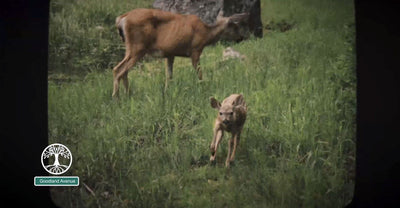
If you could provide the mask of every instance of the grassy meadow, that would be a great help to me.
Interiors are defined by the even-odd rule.
[[[112,100],[112,69],[124,56],[124,46],[118,35],[114,23],[117,16],[132,9],[140,7],[150,7],[153,1],[137,0],[97,0],[51,0],[50,8],[48,94],[48,105],[49,143],[62,143],[72,151],[73,159],[72,168],[65,174],[80,176],[80,187],[56,187],[51,189],[53,201],[62,207],[342,207],[351,201],[354,187],[356,110],[355,41],[354,2],[346,0],[261,0],[264,37],[259,39],[254,38],[238,43],[220,42],[205,49],[200,60],[204,81],[199,82],[189,59],[176,57],[174,67],[174,78],[165,91],[165,63],[163,59],[147,59],[131,69],[129,73],[131,95],[126,95],[121,83],[120,100]],[[248,114],[236,155],[235,163],[228,169],[224,167],[229,133],[223,139],[217,154],[216,166],[209,165],[209,147],[213,134],[212,129],[217,113],[210,105],[208,97],[213,96],[221,100],[233,93],[242,93],[248,105]],[[236,59],[222,61],[222,51],[229,46],[246,55],[247,59],[243,61]]]

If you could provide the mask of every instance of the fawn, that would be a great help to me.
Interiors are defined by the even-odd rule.
[[[222,103],[218,101],[213,97],[210,98],[211,106],[219,111],[214,126],[214,134],[213,139],[211,143],[210,148],[211,153],[210,162],[214,162],[219,143],[220,143],[225,131],[229,132],[233,135],[228,144],[228,154],[225,165],[229,168],[230,163],[234,161],[235,152],[240,139],[240,135],[244,125],[246,118],[247,111],[247,107],[242,94],[233,94],[228,97],[224,99]]]

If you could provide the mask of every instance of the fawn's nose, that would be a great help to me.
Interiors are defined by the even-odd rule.
[[[226,126],[229,122],[228,120],[223,120],[223,122]]]

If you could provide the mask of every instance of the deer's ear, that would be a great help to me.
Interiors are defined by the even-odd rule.
[[[217,15],[216,20],[217,21],[219,21],[223,19],[224,18],[223,15],[223,11],[221,8]]]
[[[242,113],[246,114],[247,110],[247,107],[242,105],[236,105],[238,106],[234,106],[233,109],[234,112],[240,114],[244,114]]]
[[[238,25],[239,21],[231,18],[230,20],[229,18],[228,24],[233,25]]]
[[[244,99],[242,94],[239,94],[236,98],[233,103],[234,106],[241,105],[244,103]]]
[[[242,13],[238,14],[235,14],[229,17],[229,23],[238,25],[239,23],[243,22],[247,22],[249,17],[249,13]]]
[[[214,97],[210,97],[210,103],[212,108],[219,109],[221,106],[220,102],[215,99]]]
[[[217,15],[217,18],[219,18],[223,17],[223,13],[224,13],[222,9],[220,9]]]

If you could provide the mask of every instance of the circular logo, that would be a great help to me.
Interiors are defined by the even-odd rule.
[[[47,146],[42,153],[41,158],[41,162],[44,169],[51,174],[58,175],[60,175],[66,172],[70,167],[72,163],[72,155],[70,151],[65,145],[57,143],[55,143]],[[47,164],[46,166],[44,160],[47,160]]]

